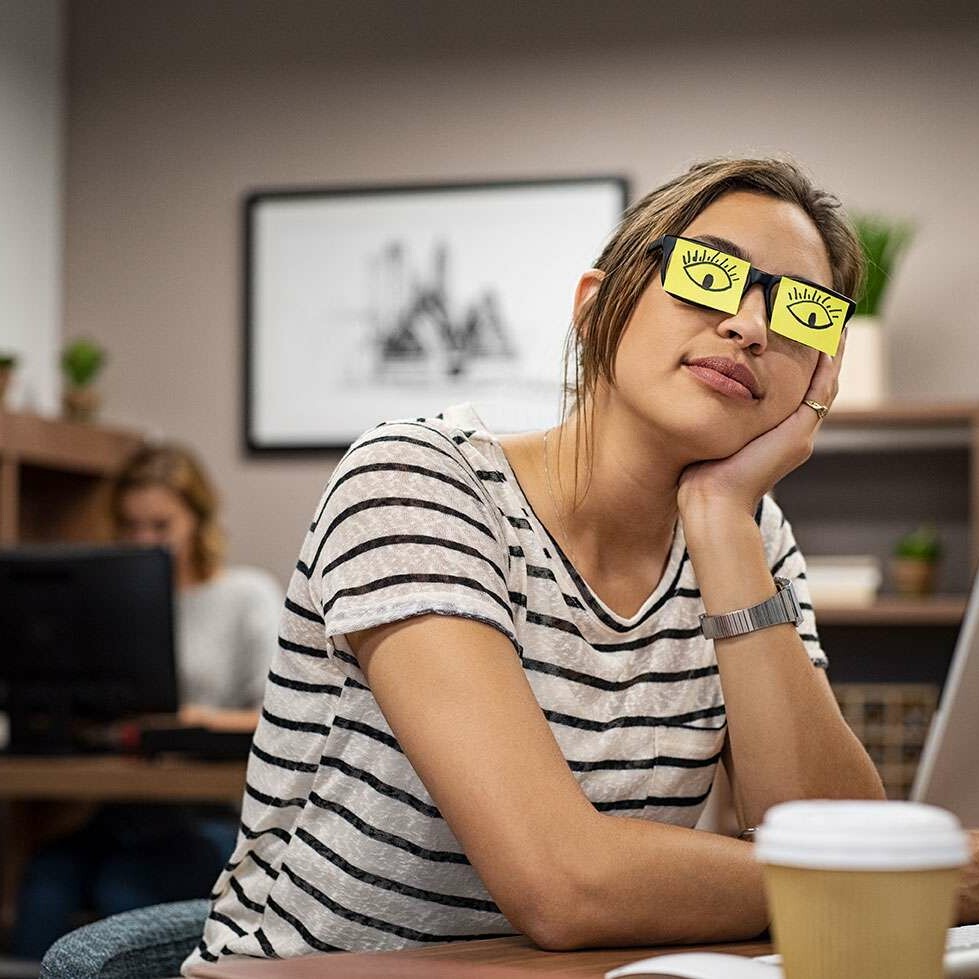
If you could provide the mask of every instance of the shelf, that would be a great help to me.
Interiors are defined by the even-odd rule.
[[[108,516],[108,496],[112,480],[142,443],[142,437],[136,432],[0,410],[0,546],[59,541],[94,541],[108,539],[110,531]]]
[[[929,625],[958,626],[964,617],[968,595],[937,595],[927,598],[905,598],[893,595],[883,595],[871,606],[843,606],[829,605],[815,607],[817,627],[844,625],[866,626]]]
[[[973,424],[979,414],[979,402],[963,402],[942,404],[907,402],[892,402],[882,406],[871,408],[835,408],[826,417],[824,428],[847,427],[860,425],[871,426],[949,426]]]
[[[839,408],[830,412],[816,438],[815,451],[856,452],[913,449],[930,450],[971,447],[979,424],[979,403],[967,402],[941,405],[908,403],[894,403],[876,408]]]
[[[132,432],[26,414],[5,412],[0,411],[0,458],[14,459],[18,463],[53,469],[102,476],[113,476],[141,443],[141,437]]]

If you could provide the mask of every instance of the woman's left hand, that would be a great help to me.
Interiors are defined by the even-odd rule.
[[[812,407],[800,402],[799,407],[777,426],[758,436],[727,458],[694,463],[684,470],[678,484],[677,502],[681,515],[694,507],[722,508],[753,515],[761,498],[781,479],[806,461],[812,453],[815,435],[821,423],[819,416]],[[838,380],[846,338],[844,329],[836,357],[821,352],[805,398],[830,407],[838,392]]]

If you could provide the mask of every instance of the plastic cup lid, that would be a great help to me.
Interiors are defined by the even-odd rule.
[[[762,863],[794,867],[833,870],[921,870],[962,867],[970,861],[969,839],[954,814],[938,807],[915,802],[877,801],[806,800],[780,804],[770,809],[756,835],[755,856]]]

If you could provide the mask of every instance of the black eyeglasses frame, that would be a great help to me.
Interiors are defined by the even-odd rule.
[[[739,301],[739,308],[750,288],[757,284],[762,285],[765,302],[767,319],[771,323],[775,291],[782,278],[786,277],[824,292],[845,303],[847,307],[843,322],[844,327],[855,312],[857,304],[855,300],[823,285],[796,275],[786,276],[767,273],[749,263],[749,273]],[[661,249],[660,273],[661,283],[665,287],[667,266],[678,241],[686,241],[722,254],[728,254],[706,242],[694,238],[672,235],[662,235],[649,244],[646,251],[647,255]],[[668,292],[672,297],[692,306],[717,312],[716,308]]]

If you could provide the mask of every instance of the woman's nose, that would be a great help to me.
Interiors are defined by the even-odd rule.
[[[725,338],[738,338],[741,346],[755,348],[754,353],[761,353],[767,348],[768,336],[768,322],[763,289],[759,283],[747,290],[737,312],[719,322],[716,331]]]

